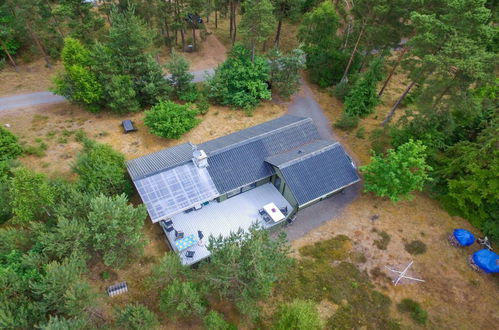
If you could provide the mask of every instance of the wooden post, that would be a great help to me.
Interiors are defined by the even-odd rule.
[[[274,44],[275,44],[276,47],[279,48],[280,37],[282,26],[282,18],[281,18],[278,23],[276,35]]]

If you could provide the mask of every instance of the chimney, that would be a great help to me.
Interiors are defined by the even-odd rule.
[[[208,167],[207,157],[206,153],[202,150],[194,150],[193,153],[193,157],[192,159],[194,164],[199,168],[204,168]]]

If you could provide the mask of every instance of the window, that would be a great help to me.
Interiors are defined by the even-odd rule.
[[[227,198],[230,198],[235,196],[239,194],[240,192],[241,194],[241,188],[239,188],[228,192],[227,194]]]
[[[274,181],[274,185],[276,188],[276,189],[280,191],[281,179],[279,176],[276,176]]]
[[[243,187],[242,188],[242,192],[245,192],[252,189],[256,187],[256,182],[254,183],[252,183]]]

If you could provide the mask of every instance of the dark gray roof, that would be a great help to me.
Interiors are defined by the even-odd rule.
[[[254,126],[242,130],[219,138],[214,139],[198,145],[198,148],[203,150],[210,156],[227,150],[236,147],[240,144],[244,144],[254,140],[261,139],[267,135],[271,134],[275,134],[282,130],[283,131],[295,126],[300,126],[307,122],[312,123],[311,118],[299,117],[290,115],[286,115],[276,119]]]
[[[193,153],[192,145],[185,143],[144,156],[134,159],[127,162],[127,169],[133,181],[144,178],[148,176],[153,175],[173,167],[184,164],[192,159]]]
[[[270,156],[265,159],[266,162],[279,168],[284,167],[288,164],[310,156],[312,154],[317,153],[326,148],[327,148],[336,143],[336,142],[328,140],[316,140],[309,143],[279,154],[274,155]]]
[[[286,182],[290,188],[299,205],[302,205],[334,191],[341,189],[360,180],[356,170],[350,158],[339,143],[333,143],[317,152],[309,153],[308,156],[281,164],[280,169]]]
[[[220,194],[227,192],[270,176],[274,173],[273,167],[266,163],[265,159],[272,155],[278,154],[319,139],[319,135],[315,126],[310,118],[306,118],[291,116],[285,116],[209,142],[199,145],[198,148],[207,152],[209,165],[208,170]]]

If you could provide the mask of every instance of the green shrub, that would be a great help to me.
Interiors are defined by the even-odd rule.
[[[30,146],[25,146],[24,149],[25,153],[29,155],[33,155],[39,157],[43,157],[46,155],[45,150],[42,145],[28,145]]]
[[[295,300],[291,303],[283,304],[279,309],[274,327],[275,330],[318,330],[322,328],[319,316],[315,303],[309,301],[299,300]]]
[[[208,112],[210,105],[206,97],[202,96],[196,103],[196,109],[199,114],[204,115]]]
[[[351,116],[347,114],[344,112],[338,120],[334,123],[334,127],[338,128],[345,131],[350,131],[357,127],[359,122],[359,118],[355,116]]]
[[[422,325],[426,324],[428,316],[428,314],[426,310],[422,309],[419,303],[411,299],[406,298],[401,301],[397,306],[398,310],[405,313],[410,313],[413,320],[417,323]]]
[[[346,97],[349,93],[354,82],[350,80],[351,81],[342,81],[335,85],[333,89],[331,94],[341,101],[344,102]]]
[[[357,131],[355,136],[359,139],[364,139],[365,137],[365,129],[364,127],[360,127]]]
[[[160,102],[147,111],[145,113],[144,123],[152,133],[161,137],[172,139],[179,139],[181,136],[200,123],[200,120],[196,118],[197,112],[193,110],[190,104],[182,105],[169,101],[160,101]]]
[[[405,244],[405,250],[412,255],[423,254],[426,252],[427,248],[425,243],[419,240],[415,240],[413,241]]]
[[[371,132],[370,136],[371,146],[372,151],[377,154],[384,154],[389,147],[390,147],[391,139],[390,132],[386,129],[381,128],[377,128],[372,131]]]
[[[348,254],[350,247],[350,240],[347,236],[343,235],[339,235],[327,240],[322,240],[313,244],[302,247],[299,251],[301,255],[313,257],[317,260],[345,260]]]
[[[120,328],[134,330],[147,330],[154,329],[159,326],[159,322],[155,313],[151,311],[146,307],[142,305],[138,304],[133,305],[129,304],[123,308],[117,310],[117,316],[116,323]]]
[[[107,271],[103,271],[101,274],[102,279],[105,281],[109,280],[110,276],[110,273]]]
[[[204,327],[205,325],[206,330],[237,330],[237,327],[229,323],[225,320],[221,314],[213,310],[212,310],[204,317],[203,321]]]
[[[228,59],[217,68],[214,75],[207,82],[210,97],[221,104],[243,109],[247,111],[251,111],[263,100],[271,100],[271,93],[266,82],[269,80],[269,65],[266,59],[260,56],[256,56],[251,62],[251,52],[240,45],[235,45],[230,52]]]
[[[8,130],[3,127],[0,127],[0,161],[3,161],[17,158],[18,156],[22,154],[22,147],[19,145],[17,136],[16,136]]]
[[[132,187],[130,182],[127,178],[127,174],[125,164],[125,159],[123,155],[108,145],[98,143],[90,140],[77,132],[77,139],[83,139],[84,147],[83,151],[77,155],[76,163],[73,168],[74,172],[79,175],[78,183],[81,189],[88,193],[97,194],[102,193],[108,196],[124,193],[130,195],[132,192]]]
[[[179,99],[182,101],[193,103],[197,101],[200,97],[200,94],[194,85],[193,87],[180,93],[179,95]]]
[[[377,229],[373,228],[372,232],[374,232],[378,234],[380,238],[381,239],[375,240],[374,239],[374,244],[378,249],[382,250],[386,250],[389,243],[391,239],[391,236],[385,231],[378,231]]]
[[[178,317],[184,317],[201,316],[205,311],[205,303],[202,297],[199,287],[194,283],[189,281],[185,282],[182,282],[175,278],[163,291],[160,297],[160,309],[167,314],[170,318],[175,319]]]

